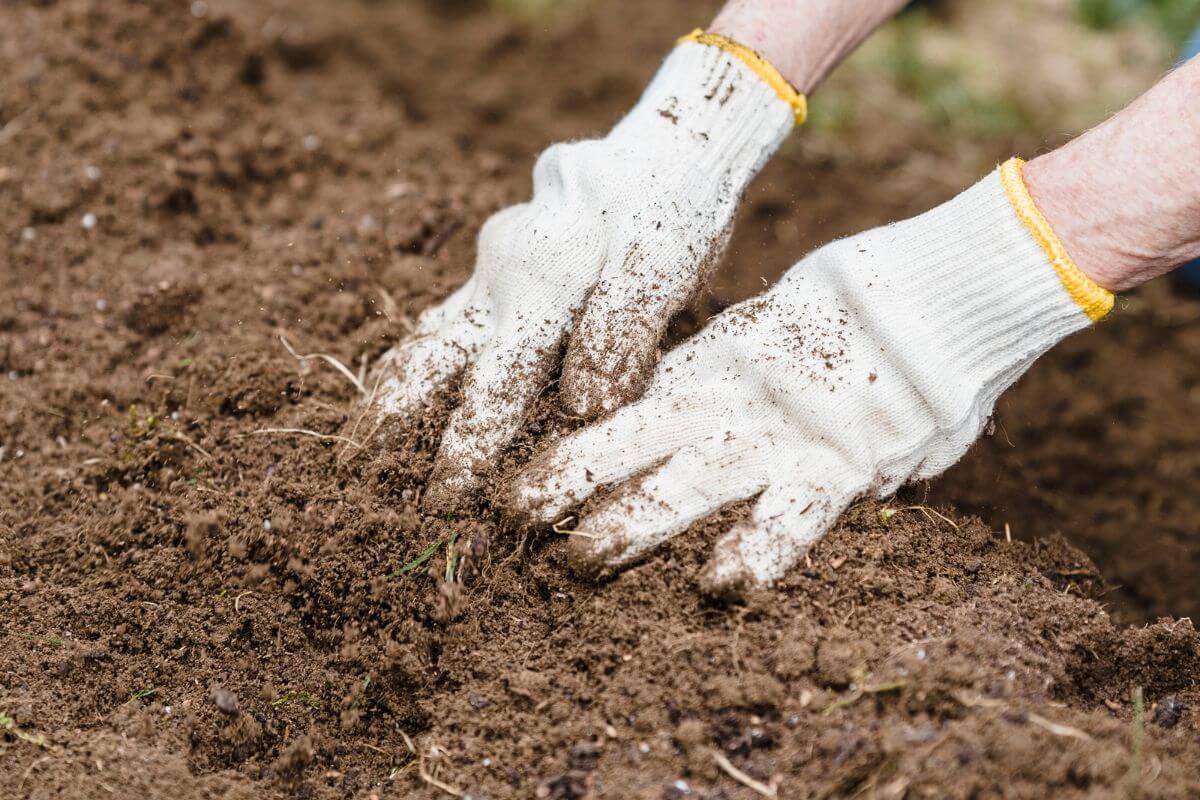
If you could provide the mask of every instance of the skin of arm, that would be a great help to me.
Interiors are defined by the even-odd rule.
[[[729,0],[709,28],[710,32],[723,35],[755,50],[765,58],[801,93],[810,94],[838,64],[847,57],[877,28],[897,13],[907,4],[907,0]]]
[[[1200,256],[1200,116],[1194,112],[1200,97],[1200,60],[1198,56],[1172,73],[1127,108],[1072,142],[1027,164],[1024,176],[1036,203],[1077,265],[1100,285],[1115,292],[1132,288]],[[808,94],[871,33],[906,6],[906,0],[729,0],[709,29],[757,50],[800,92]]]
[[[1200,116],[1195,111],[1200,98],[1200,56],[1176,69],[1125,109],[1071,142],[1026,164],[1025,178],[1033,198],[1077,266],[1099,284],[1112,291],[1131,289],[1200,256]]]

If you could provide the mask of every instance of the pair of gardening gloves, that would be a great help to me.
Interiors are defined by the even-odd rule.
[[[804,99],[755,53],[717,36],[696,33],[678,43],[635,108],[605,138],[554,145],[536,162],[532,200],[494,214],[480,233],[475,272],[458,291],[420,316],[414,333],[381,358],[377,412],[409,419],[441,392],[460,383],[462,400],[445,429],[424,502],[435,511],[452,510],[472,495],[561,365],[559,403],[591,424],[549,446],[513,480],[505,506],[534,525],[559,522],[603,486],[614,490],[573,526],[572,562],[588,573],[624,566],[728,503],[755,497],[752,512],[719,539],[699,583],[711,593],[734,593],[779,579],[858,497],[890,495],[908,481],[936,476],[958,460],[985,427],[996,400],[1047,348],[1107,313],[1113,298],[1075,267],[1025,189],[1021,161],[1013,159],[956,198],[920,216],[833,242],[796,263],[767,293],[726,309],[689,340],[658,358],[667,322],[699,291],[723,253],[739,201],[749,183],[804,115]]]

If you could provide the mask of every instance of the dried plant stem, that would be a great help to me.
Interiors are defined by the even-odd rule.
[[[363,382],[342,362],[334,356],[324,353],[298,354],[282,334],[278,337],[286,350],[295,358],[302,361],[317,359],[327,362],[349,380],[362,395],[366,395],[367,391]]]
[[[733,779],[764,797],[775,798],[779,795],[776,786],[765,784],[753,778],[733,765],[723,754],[716,750],[710,750],[711,754],[718,767]]]

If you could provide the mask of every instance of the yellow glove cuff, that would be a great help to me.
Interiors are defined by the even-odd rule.
[[[691,42],[716,47],[729,53],[740,60],[771,87],[781,99],[793,109],[796,125],[802,125],[807,117],[807,104],[806,97],[800,93],[785,79],[781,73],[756,51],[720,34],[708,33],[699,28],[678,40],[680,44]]]
[[[1098,321],[1110,312],[1114,304],[1114,294],[1098,285],[1075,264],[1028,191],[1023,175],[1024,161],[1018,158],[1011,158],[1000,167],[1000,178],[1011,204],[1018,217],[1044,250],[1060,280],[1071,298],[1087,315],[1092,321]]]

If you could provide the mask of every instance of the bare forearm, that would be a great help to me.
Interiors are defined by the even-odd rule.
[[[1200,255],[1200,114],[1200,61],[1198,57],[1175,71],[1122,112],[1063,147],[1028,163],[1024,174],[1033,197],[1077,265],[1102,286],[1117,291],[1135,287]],[[729,0],[709,29],[757,50],[802,93],[809,93],[877,27],[906,6],[906,0]]]
[[[809,93],[872,32],[906,5],[906,0],[729,0],[710,27],[711,32],[722,34],[758,51],[802,93]]]
[[[1115,291],[1133,288],[1200,255],[1200,112],[1200,58],[1195,58],[1169,75],[1123,111],[1068,144],[1029,163],[1024,171],[1031,194],[1077,265],[1102,286]]]

